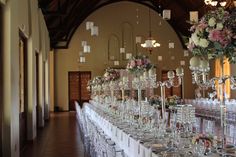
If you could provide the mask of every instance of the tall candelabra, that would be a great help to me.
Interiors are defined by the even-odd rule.
[[[132,88],[137,90],[138,92],[138,101],[137,99],[139,110],[139,121],[141,124],[141,111],[142,105],[141,107],[142,93],[141,94],[142,90],[146,88],[146,83],[142,75],[139,75],[135,77],[132,81]]]
[[[165,114],[166,113],[165,96],[165,87],[169,88],[174,87],[179,87],[182,83],[182,81],[184,74],[183,68],[180,67],[176,69],[176,76],[178,77],[178,81],[176,82],[174,81],[175,75],[174,71],[168,71],[167,76],[168,76],[168,80],[162,81],[158,81],[156,85],[156,86],[161,88],[161,103],[162,115],[162,119],[165,123],[166,119]]]
[[[113,103],[115,99],[114,95],[114,91],[117,90],[118,84],[117,86],[117,81],[111,81],[109,84],[110,89],[111,93],[111,98]]]
[[[234,76],[224,75],[224,69],[223,67],[224,63],[224,59],[222,58],[220,59],[221,65],[221,69],[222,69],[220,77],[214,77],[210,79],[208,79],[208,72],[210,71],[209,62],[206,60],[198,58],[200,57],[195,56],[190,59],[190,70],[192,70],[193,79],[193,83],[194,83],[203,88],[207,88],[211,87],[212,89],[216,90],[217,86],[217,81],[218,83],[219,88],[220,108],[220,115],[222,134],[222,148],[224,149],[227,142],[226,139],[226,124],[227,126],[226,117],[226,113],[227,113],[225,101],[226,99],[225,94],[226,96],[226,90],[225,85],[227,80],[230,80],[231,85],[230,86],[231,89],[234,90],[236,89],[236,79]]]
[[[128,84],[129,82],[128,77],[124,77],[120,80],[119,85],[119,86],[121,90],[122,99],[122,103],[124,103],[125,97],[125,90],[128,90],[129,88]]]

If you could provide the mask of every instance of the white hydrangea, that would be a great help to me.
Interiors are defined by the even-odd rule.
[[[211,17],[208,22],[208,24],[210,27],[214,27],[216,24],[216,19],[213,17]]]
[[[195,45],[199,45],[199,40],[200,40],[196,32],[192,34],[191,38],[193,42]]]
[[[204,48],[205,48],[209,45],[209,41],[203,38],[201,38],[199,42],[199,46],[200,46]]]
[[[216,28],[218,30],[222,30],[223,28],[223,24],[221,23],[217,23]]]

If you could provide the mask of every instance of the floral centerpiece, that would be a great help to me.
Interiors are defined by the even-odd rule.
[[[138,55],[140,56],[133,57],[130,59],[127,65],[127,70],[131,73],[137,75],[141,74],[145,71],[147,71],[153,67],[153,66],[150,61],[148,57],[143,55],[144,56]]]
[[[204,57],[204,58],[209,59],[221,58],[226,57],[230,63],[236,63],[236,47],[236,34],[235,36],[236,28],[236,9],[232,10],[231,13],[230,13],[222,8],[219,8],[213,11],[210,11],[201,18],[199,22],[194,24],[190,29],[190,30],[192,34],[189,40],[188,46],[187,46],[189,50],[193,53],[193,55]]]
[[[120,78],[120,74],[119,71],[115,70],[116,69],[107,68],[105,73],[104,76],[105,81],[109,82],[112,81],[118,80]]]
[[[101,76],[97,76],[93,78],[92,84],[95,85],[102,85],[103,81],[104,83],[104,78]]]
[[[158,95],[154,95],[149,98],[149,102],[151,106],[157,106],[161,105],[161,97]]]
[[[171,96],[170,96],[166,98],[166,105],[169,106],[174,106],[181,103],[181,98],[179,96],[175,95]]]

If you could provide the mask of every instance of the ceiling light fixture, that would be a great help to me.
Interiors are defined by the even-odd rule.
[[[204,0],[204,3],[207,5],[214,6],[212,7],[218,6],[225,7],[227,3],[227,0]]]
[[[141,43],[141,47],[148,49],[149,52],[151,53],[153,49],[153,48],[160,47],[160,43],[157,43],[156,40],[154,40],[151,34],[151,18],[150,7],[149,10],[149,36],[148,37],[142,45]]]

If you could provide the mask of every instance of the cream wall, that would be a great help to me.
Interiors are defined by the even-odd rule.
[[[35,65],[36,61],[35,52],[39,53],[42,57],[40,68],[43,69],[40,75],[43,78],[46,70],[44,65],[48,58],[47,55],[49,50],[49,46],[42,46],[42,44],[49,45],[49,40],[48,33],[45,22],[41,25],[42,21],[43,20],[39,21],[39,15],[43,16],[38,6],[38,0],[23,0],[19,2],[19,0],[7,0],[3,7],[3,53],[3,83],[3,113],[2,136],[2,141],[3,145],[1,145],[3,152],[3,157],[19,157],[19,114],[19,71],[18,67],[19,63],[19,31],[21,31],[27,39],[27,52],[28,50],[27,59],[28,65],[27,69],[28,73],[28,96],[27,127],[27,137],[29,141],[35,139],[37,130],[36,127],[36,70]],[[44,88],[45,84],[43,84],[41,79],[42,86],[39,87],[42,97],[47,96],[49,100],[49,92],[45,92]],[[41,112],[42,117],[38,117],[42,120],[43,122],[45,118]],[[40,36],[39,29],[43,35],[44,34],[43,38]],[[43,107],[46,102],[41,102]],[[45,101],[44,98],[41,100]]]
[[[49,102],[50,106],[50,110],[51,112],[54,111],[54,52],[53,50],[49,52],[49,80],[50,78],[49,85],[49,92],[50,98]]]
[[[109,66],[113,66],[113,62],[108,61],[108,39],[111,34],[114,34],[118,37],[120,44],[122,40],[122,23],[127,22],[131,24],[133,28],[133,42],[135,43],[135,36],[139,35],[143,36],[142,43],[148,35],[148,7],[135,3],[127,2],[119,2],[100,8],[89,16],[78,28],[73,36],[68,49],[59,50],[55,50],[55,104],[59,106],[63,110],[68,110],[68,71],[92,71],[92,77],[103,74],[105,69]],[[161,74],[161,70],[167,70],[174,69],[178,66],[180,66],[180,60],[184,60],[187,64],[184,67],[185,72],[184,83],[189,85],[184,88],[186,98],[193,98],[193,87],[191,81],[191,76],[188,68],[188,64],[189,57],[184,57],[183,49],[179,39],[178,39],[177,35],[168,23],[164,20],[155,12],[151,10],[152,22],[152,35],[162,46],[153,50],[152,55],[138,45],[138,51],[149,56],[152,61],[157,67],[158,80],[160,80]],[[81,40],[86,40],[91,46],[91,53],[83,55],[86,57],[86,63],[80,64],[77,60],[79,57],[79,52],[83,50],[81,46]],[[91,37],[90,32],[85,29],[85,21],[93,21],[99,28],[99,35],[96,37]],[[169,49],[168,47],[169,42],[175,42],[175,49]],[[117,67],[125,67],[127,62],[120,60],[121,64],[122,65]],[[157,61],[157,56],[163,56],[163,61]],[[139,16],[138,20],[140,24],[137,24],[137,7]],[[171,60],[171,56],[175,56],[175,59]],[[135,54],[135,44],[133,46]]]
[[[3,8],[3,28],[4,32],[3,37],[4,35],[3,46],[3,66],[4,64],[3,73],[3,113],[2,136],[2,144],[3,142],[2,148],[4,157],[19,156],[19,87],[18,83],[19,77],[19,72],[15,65],[19,65],[18,54],[19,47],[18,40],[19,42],[18,27],[18,0],[12,0],[7,2],[7,3]]]

